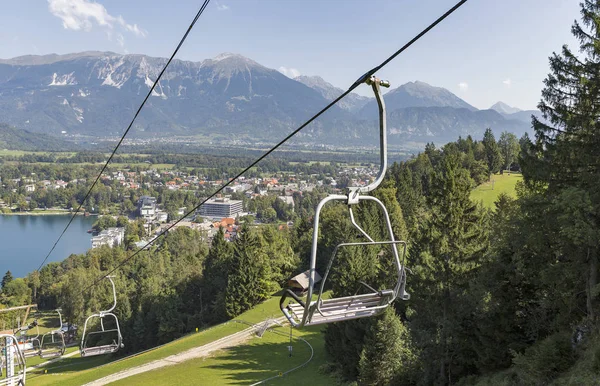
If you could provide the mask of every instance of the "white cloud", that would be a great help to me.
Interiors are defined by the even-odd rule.
[[[286,76],[293,79],[301,75],[300,71],[294,68],[288,68],[281,66],[278,70]]]
[[[228,5],[217,2],[217,10],[220,11],[226,11],[230,9],[230,7]]]
[[[458,85],[459,89],[462,91],[467,91],[469,86],[468,83],[464,82],[460,82]]]
[[[96,25],[111,30],[118,28],[131,33],[139,37],[147,37],[147,32],[136,24],[130,24],[126,22],[122,16],[114,16],[108,13],[107,9],[103,5],[93,1],[87,0],[48,0],[48,8],[51,13],[62,20],[62,24],[65,29],[89,31]],[[124,44],[124,38],[118,39],[119,45]]]
[[[506,79],[502,82],[505,86],[510,87],[512,83],[511,79],[509,78]]]

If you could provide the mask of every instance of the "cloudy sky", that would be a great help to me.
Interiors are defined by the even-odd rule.
[[[372,0],[368,2],[355,0],[212,0],[179,54],[180,59],[199,61],[226,52],[240,53],[266,66],[280,70],[289,76],[319,75],[336,86],[346,89],[360,75],[381,61],[454,4],[452,0]],[[539,100],[542,81],[548,72],[547,57],[566,43],[574,47],[576,43],[570,34],[570,26],[579,13],[578,0],[470,0],[453,15],[379,73],[395,86],[415,79],[447,88],[478,108],[487,108],[498,100],[523,109],[535,108]],[[170,54],[201,4],[200,0],[30,0],[4,2],[0,17],[0,59],[31,54],[67,53],[94,50],[166,56]]]

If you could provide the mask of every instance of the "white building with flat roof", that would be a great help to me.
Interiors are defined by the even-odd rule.
[[[96,236],[92,236],[92,248],[96,248],[103,245],[107,245],[113,247],[123,244],[125,228],[121,227],[112,227],[102,231]]]
[[[234,218],[243,211],[243,202],[240,200],[231,200],[228,198],[218,198],[209,200],[199,208],[199,216],[221,218],[229,217]]]

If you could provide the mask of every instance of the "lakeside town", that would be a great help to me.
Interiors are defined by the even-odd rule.
[[[115,219],[125,217],[131,222],[143,224],[144,232],[130,247],[142,248],[156,235],[171,227],[185,227],[200,231],[209,244],[219,228],[223,228],[225,240],[232,241],[237,237],[238,228],[243,220],[257,226],[265,224],[277,224],[280,229],[292,227],[297,216],[296,209],[308,195],[319,196],[326,193],[339,191],[348,186],[363,186],[373,180],[378,170],[374,165],[337,165],[319,168],[317,163],[315,173],[299,171],[282,171],[250,177],[242,177],[232,182],[219,194],[194,210],[196,206],[217,189],[230,180],[225,172],[221,179],[210,179],[208,175],[184,168],[180,170],[146,167],[119,168],[101,175],[96,190],[106,190],[109,203],[104,205],[98,200],[80,211],[83,215],[97,215],[101,218],[106,216]],[[45,214],[74,213],[75,205],[59,205],[60,199],[50,199],[68,190],[77,191],[88,186],[92,180],[88,178],[48,178],[53,172],[44,170],[15,177],[14,172],[0,175],[0,211],[5,214]],[[125,226],[111,226],[90,228],[92,249],[105,245],[112,247],[123,244],[125,240]],[[167,197],[184,196],[180,207],[166,206]],[[78,168],[74,165],[66,168]]]

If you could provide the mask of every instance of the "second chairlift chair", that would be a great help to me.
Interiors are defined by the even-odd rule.
[[[348,195],[340,195],[336,194],[325,197],[318,205],[315,212],[310,265],[308,290],[305,300],[300,299],[295,293],[288,289],[284,293],[280,301],[280,309],[292,326],[298,327],[328,323],[373,316],[380,314],[398,297],[407,301],[411,296],[405,292],[406,276],[404,261],[406,253],[406,242],[395,240],[391,223],[387,210],[383,203],[375,197],[361,194],[370,192],[377,188],[384,178],[387,167],[387,146],[386,115],[385,106],[381,92],[380,87],[389,87],[389,82],[370,76],[364,81],[373,88],[379,109],[380,133],[380,169],[378,175],[371,184],[361,187],[349,187]],[[329,299],[322,299],[326,281],[337,253],[340,248],[351,246],[387,245],[391,247],[396,278],[396,285],[391,289],[377,290],[363,283],[365,287],[369,289],[369,293]],[[312,300],[315,282],[316,264],[319,230],[319,216],[324,205],[330,201],[343,201],[347,204],[350,218],[353,225],[368,241],[362,242],[351,242],[341,243],[336,246],[322,280],[316,301]],[[376,203],[381,210],[381,215],[386,225],[388,236],[387,240],[381,241],[376,241],[367,234],[355,221],[352,208],[364,201],[371,201]],[[295,303],[284,304],[288,297],[294,299]],[[398,244],[402,252],[402,260],[398,251]]]
[[[112,276],[105,277],[111,282],[114,301],[112,307],[108,310],[99,312],[99,313],[90,315],[86,320],[82,337],[80,349],[81,357],[86,357],[114,353],[124,347],[118,319],[112,312],[115,309],[117,302],[115,285],[112,279]],[[114,336],[115,333],[117,339],[107,344],[102,344],[102,340],[99,344],[88,346],[89,340],[91,336],[98,337],[106,336],[111,334]],[[93,319],[99,319],[101,329],[96,331],[87,332],[88,322]],[[108,317],[113,320],[117,327],[110,329],[105,329],[104,324],[104,318]]]
[[[38,356],[40,351],[40,339],[39,326],[36,316],[32,323],[24,326],[19,327],[15,332],[15,336],[17,337],[17,342],[19,346],[24,357],[27,358]],[[27,332],[34,329],[36,331],[35,335],[28,335]]]
[[[59,328],[55,330],[45,333],[42,337],[40,347],[40,357],[44,359],[49,358],[53,358],[63,356],[66,348],[64,337],[64,334],[62,330],[63,325],[62,320],[61,309],[54,310],[58,313],[59,321]]]

